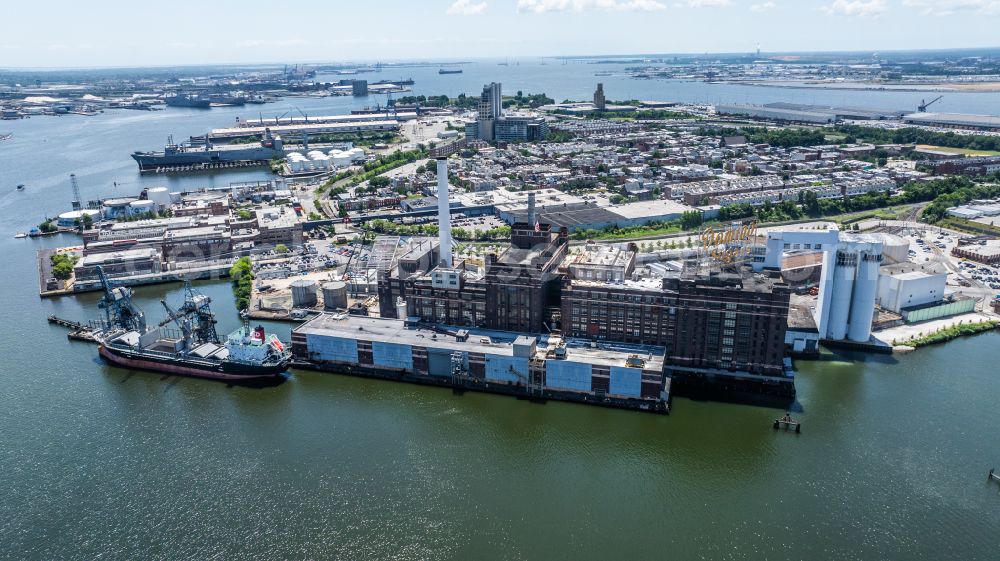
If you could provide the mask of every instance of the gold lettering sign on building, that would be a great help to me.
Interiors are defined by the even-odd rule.
[[[757,234],[758,221],[754,221],[746,224],[734,224],[730,227],[716,231],[713,227],[709,226],[703,229],[700,235],[701,248],[708,257],[723,263],[732,263],[744,257],[748,253]]]

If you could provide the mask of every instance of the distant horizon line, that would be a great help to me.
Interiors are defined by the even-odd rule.
[[[172,63],[141,65],[48,66],[0,66],[0,73],[15,71],[33,71],[42,72],[96,70],[159,69],[213,67],[228,67],[265,68],[300,65],[313,66],[331,65],[418,64],[464,64],[486,60],[550,59],[561,60],[588,60],[595,59],[684,57],[729,56],[757,54],[755,50],[741,51],[702,51],[647,53],[552,55],[528,55],[508,56],[498,55],[467,57],[463,60],[440,58],[353,59],[333,60],[316,59],[296,62],[265,61],[249,62]],[[760,55],[852,55],[926,53],[984,52],[995,51],[1000,55],[1000,45],[987,47],[973,47],[874,49],[834,50],[811,51],[803,50],[788,50],[760,51]]]

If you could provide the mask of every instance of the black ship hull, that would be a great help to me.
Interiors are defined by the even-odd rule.
[[[219,361],[189,360],[184,358],[170,357],[138,351],[119,348],[102,344],[99,349],[99,354],[108,362],[116,366],[130,369],[151,371],[182,376],[220,381],[235,385],[267,386],[280,384],[287,379],[285,373],[289,365],[289,360],[271,364],[256,365]]]

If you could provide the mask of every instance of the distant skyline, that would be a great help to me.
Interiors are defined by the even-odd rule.
[[[283,5],[271,1],[245,0],[238,3],[174,1],[140,4],[116,0],[84,5],[66,0],[52,0],[38,5],[20,2],[6,6],[0,29],[0,68],[43,67],[165,66],[170,65],[284,63],[545,56],[604,55],[656,53],[753,52],[759,43],[762,52],[799,51],[876,51],[1000,47],[1000,0],[452,0],[298,3]]]

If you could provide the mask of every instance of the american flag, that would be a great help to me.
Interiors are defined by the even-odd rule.
[[[541,231],[540,224],[537,220],[534,226],[534,230],[537,234],[538,233]]]

